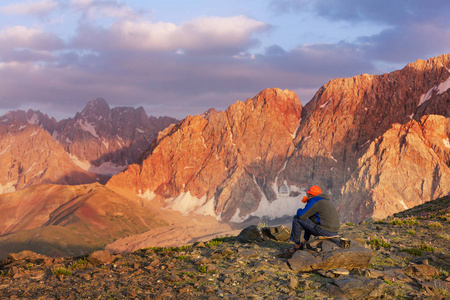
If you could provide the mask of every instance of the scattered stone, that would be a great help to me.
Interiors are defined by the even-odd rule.
[[[294,290],[298,287],[299,283],[299,282],[296,278],[292,277],[290,277],[289,282],[289,288],[293,290]]]
[[[5,275],[9,277],[16,278],[20,275],[20,272],[18,268],[14,266],[10,268],[9,268]]]
[[[87,257],[87,261],[94,265],[98,265],[107,264],[112,262],[112,257],[109,251],[105,250],[99,250],[92,253]]]
[[[205,242],[199,242],[194,246],[197,248],[204,248],[207,246],[203,243]]]
[[[6,260],[0,268],[0,295],[6,299],[97,299],[101,298],[124,299],[300,299],[304,298],[315,299],[339,298],[344,299],[422,299],[443,299],[449,294],[450,278],[445,279],[443,270],[448,270],[450,258],[446,253],[445,243],[435,239],[436,252],[411,257],[415,263],[407,267],[399,249],[417,246],[408,233],[408,227],[396,227],[396,238],[404,237],[400,244],[394,240],[392,250],[377,249],[372,251],[360,245],[368,241],[367,236],[374,234],[375,224],[366,227],[349,226],[341,234],[353,240],[349,249],[339,247],[339,239],[321,240],[312,240],[306,249],[282,259],[277,255],[290,244],[270,239],[263,241],[242,243],[232,239],[215,246],[194,247],[180,251],[158,251],[151,249],[112,256],[114,262],[98,265],[80,264],[85,258],[31,259],[31,255],[26,255],[15,261]],[[352,253],[342,251],[353,251],[364,257],[366,251],[375,256],[370,267],[351,268],[356,260]],[[393,230],[386,224],[380,224],[381,230],[377,236],[384,236]],[[294,272],[290,267],[294,266],[295,259],[299,260],[296,268],[302,266],[310,271]],[[429,244],[422,233],[416,228],[416,237]],[[69,271],[72,275],[55,273],[56,270]]]
[[[198,265],[202,265],[209,264],[210,262],[210,260],[208,258],[204,257],[201,258],[194,262],[196,263],[193,264]]]
[[[236,240],[243,243],[260,242],[267,240],[267,239],[262,233],[260,229],[256,225],[252,225],[243,229],[236,238]]]
[[[338,269],[329,270],[334,274],[337,275],[348,275],[350,274],[349,270],[342,268]]]
[[[434,267],[429,265],[423,264],[421,265],[412,265],[404,269],[404,273],[409,276],[412,276],[422,278],[432,278],[439,275],[439,271]]]
[[[321,291],[331,297],[343,297],[352,299],[355,298],[377,298],[381,297],[384,293],[386,286],[384,282],[378,279],[371,279],[358,276],[353,277],[345,276],[334,279],[333,283],[329,283],[320,288]]]
[[[10,253],[8,256],[9,261],[11,262],[23,260],[28,260],[32,261],[40,259],[48,259],[48,257],[44,255],[38,254],[34,252],[27,250],[25,250],[18,253]]]

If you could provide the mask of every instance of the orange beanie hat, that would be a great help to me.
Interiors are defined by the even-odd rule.
[[[308,193],[314,196],[321,194],[321,190],[319,186],[314,186],[316,185],[312,186],[311,186],[307,192]]]

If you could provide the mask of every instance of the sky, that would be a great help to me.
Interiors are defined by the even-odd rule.
[[[239,100],[244,101],[266,88],[281,88],[295,91],[304,106],[319,88],[331,79],[356,76],[363,73],[381,74],[403,68],[407,64],[418,59],[426,59],[450,52],[450,0],[253,0],[189,0],[140,1],[112,0],[0,0],[0,116],[11,110],[38,110],[58,119],[72,117],[94,98],[102,97],[113,107],[120,106],[143,107],[148,115],[180,118],[201,114],[210,108],[222,110]]]

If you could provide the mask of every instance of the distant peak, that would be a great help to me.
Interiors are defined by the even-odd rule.
[[[105,99],[101,98],[96,98],[90,101],[89,101],[85,108],[83,109],[82,114],[85,115],[91,115],[104,116],[109,115],[110,111],[110,108],[108,104]]]
[[[101,98],[95,98],[88,102],[86,108],[89,107],[100,107],[102,106],[110,108],[109,107],[109,106],[105,99]]]

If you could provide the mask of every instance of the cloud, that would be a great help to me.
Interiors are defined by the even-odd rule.
[[[267,24],[249,18],[245,16],[236,16],[234,17],[205,17],[187,22],[178,26],[172,23],[167,22],[131,21],[121,21],[113,24],[110,28],[94,27],[89,24],[81,26],[75,39],[74,44],[87,48],[92,48],[96,50],[107,48],[111,49],[147,51],[179,51],[179,53],[187,51],[210,51],[211,49],[224,51],[224,49],[242,49],[247,47],[256,43],[256,40],[252,39],[253,34],[266,30],[268,28]]]
[[[385,63],[405,64],[420,58],[424,59],[448,52],[450,37],[449,33],[450,29],[450,3],[445,0],[439,0],[421,1],[417,0],[405,1],[395,1],[387,0],[371,1],[349,0],[332,1],[326,0],[274,0],[270,2],[271,7],[281,14],[294,13],[298,14],[311,13],[331,24],[337,22],[345,22],[352,26],[357,26],[361,24],[370,24],[380,27],[380,32],[369,35],[361,35],[353,41],[349,41],[359,52],[358,57],[374,62],[376,61]]]
[[[44,108],[66,111],[65,117],[73,116],[92,98],[103,97],[113,106],[143,106],[150,115],[170,115],[178,118],[201,113],[212,107],[222,111],[236,101],[252,97],[265,88],[277,87],[297,91],[304,105],[322,85],[335,77],[349,77],[363,73],[380,74],[376,66],[381,63],[411,62],[418,58],[428,58],[430,52],[448,51],[450,41],[448,21],[440,11],[435,17],[416,1],[409,1],[411,7],[406,11],[397,11],[401,7],[391,4],[386,8],[371,7],[368,1],[275,1],[277,14],[311,12],[329,25],[336,21],[356,27],[359,23],[382,24],[381,31],[334,43],[299,44],[292,48],[283,48],[282,44],[264,45],[260,53],[254,52],[261,36],[277,28],[271,25],[267,19],[263,21],[243,15],[201,17],[178,23],[156,21],[148,17],[148,11],[136,11],[119,1],[83,0],[72,0],[69,6],[61,7],[76,27],[68,37],[63,38],[42,28],[19,26],[4,27],[0,32],[0,109],[14,109],[27,106],[58,116]],[[389,15],[388,8],[398,13],[401,22]],[[419,7],[424,10],[423,15],[417,16]]]
[[[149,12],[145,10],[134,10],[125,4],[117,1],[87,0],[72,0],[71,3],[72,7],[83,12],[85,18],[88,18],[91,22],[103,17],[126,19],[132,20],[142,18],[140,17],[146,16]]]
[[[28,15],[43,15],[48,13],[52,11],[58,7],[58,3],[52,0],[42,0],[40,1],[24,2],[16,3],[0,7],[0,12],[7,14]]]
[[[28,61],[35,60],[39,61],[44,60],[52,60],[53,55],[52,51],[63,49],[64,46],[62,40],[56,36],[38,29],[30,28],[23,26],[14,26],[2,29],[0,32],[0,61],[6,62],[19,61]]]
[[[400,62],[407,63],[416,60],[418,57],[425,58],[449,52],[450,46],[450,27],[444,28],[437,27],[432,24],[411,24],[413,25],[391,29],[387,29],[376,35],[368,37],[361,37],[358,41],[361,45],[361,49],[367,59],[376,60],[393,63]]]
[[[289,13],[294,12],[298,13],[307,12],[313,13],[317,16],[332,21],[344,21],[352,23],[369,22],[390,25],[401,25],[425,21],[430,22],[438,21],[442,17],[448,25],[450,21],[447,17],[450,11],[450,7],[448,1],[444,0],[436,0],[422,1],[418,0],[398,1],[384,0],[372,1],[350,0],[331,1],[329,0],[272,0],[269,5],[279,13]]]

